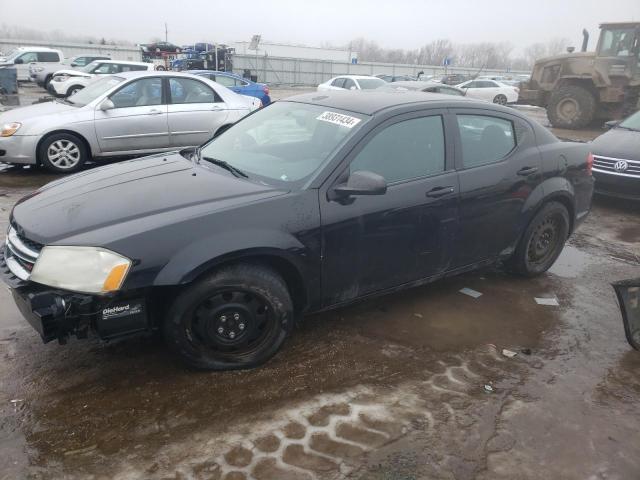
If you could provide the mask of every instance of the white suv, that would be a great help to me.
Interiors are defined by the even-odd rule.
[[[90,63],[81,69],[76,69],[60,70],[55,72],[47,87],[48,92],[57,97],[66,97],[72,95],[83,88],[97,75],[108,75],[131,71],[137,71],[154,70],[154,65],[149,63],[112,60],[98,60]]]
[[[16,68],[18,81],[29,81],[29,64],[44,65],[63,62],[64,56],[61,51],[44,47],[18,47],[12,51],[5,57],[0,60],[0,67],[9,67]]]

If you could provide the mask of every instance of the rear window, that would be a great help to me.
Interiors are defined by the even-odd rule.
[[[465,169],[497,162],[505,158],[516,147],[516,137],[513,123],[509,120],[492,116],[457,114],[457,118],[462,146],[463,162]]]
[[[373,78],[369,79],[359,79],[357,80],[359,85],[361,89],[365,90],[366,89],[374,89],[382,86],[386,83],[385,81],[378,78]]]
[[[56,52],[38,52],[37,57],[38,55],[38,61],[41,62],[59,62],[60,60],[59,54]]]

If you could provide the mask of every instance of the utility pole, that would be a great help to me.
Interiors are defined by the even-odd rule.
[[[168,42],[168,27],[166,21],[165,24],[165,42]]]

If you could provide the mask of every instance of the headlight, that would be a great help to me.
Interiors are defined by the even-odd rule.
[[[17,132],[18,130],[22,125],[21,123],[17,122],[14,122],[10,123],[4,124],[0,130],[0,137],[7,137],[11,136]]]
[[[61,82],[65,81],[69,79],[69,76],[65,75],[58,75],[60,76],[55,76],[52,81]]]
[[[100,294],[119,290],[123,283],[130,268],[132,262],[127,258],[105,249],[97,247],[55,246],[44,246],[33,268],[30,279],[35,282],[71,291]]]

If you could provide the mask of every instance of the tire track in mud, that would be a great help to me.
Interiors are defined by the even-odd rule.
[[[342,394],[323,395],[274,415],[272,421],[256,423],[245,427],[250,433],[217,436],[207,441],[212,454],[201,451],[198,460],[192,459],[174,471],[178,478],[222,480],[261,480],[277,478],[283,480],[316,480],[345,478],[359,467],[358,457],[397,440],[412,430],[421,430],[432,434],[438,426],[463,428],[470,421],[465,412],[475,399],[482,395],[483,386],[491,379],[505,374],[505,360],[493,349],[472,352],[468,360],[458,354],[425,366],[424,380],[402,383],[393,387],[361,387]],[[516,364],[509,361],[508,370]]]

